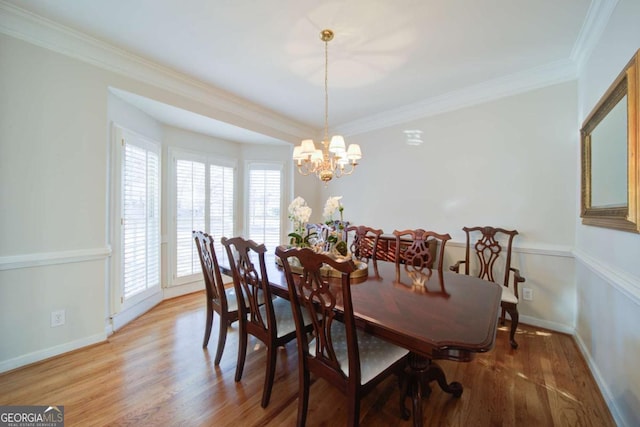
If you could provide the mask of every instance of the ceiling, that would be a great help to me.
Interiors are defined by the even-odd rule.
[[[332,128],[344,126],[418,105],[485,84],[558,64],[575,64],[577,51],[584,37],[584,27],[592,20],[594,7],[607,0],[523,0],[345,0],[329,1],[307,0],[186,0],[179,1],[135,0],[6,0],[11,4],[79,31],[241,98],[306,126],[322,129],[324,121],[324,45],[319,37],[320,29],[331,28],[336,36],[329,44],[329,121]],[[162,113],[162,104],[137,99],[137,106],[162,121],[181,114]],[[192,119],[201,133],[215,133],[216,122],[202,116]],[[194,130],[187,114],[174,125]],[[225,138],[234,139],[233,129],[226,128]]]

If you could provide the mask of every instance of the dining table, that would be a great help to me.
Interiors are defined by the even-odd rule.
[[[495,343],[501,295],[500,285],[471,276],[438,270],[411,271],[403,265],[385,261],[367,266],[367,274],[351,279],[353,308],[357,326],[371,334],[409,350],[408,380],[402,395],[403,417],[408,420],[410,413],[404,406],[407,397],[412,398],[413,426],[422,426],[422,399],[431,393],[430,382],[436,381],[442,390],[456,397],[462,396],[463,386],[458,382],[448,382],[444,371],[436,362],[437,360],[472,361],[475,354],[491,350]],[[284,298],[290,298],[284,271],[272,254],[266,261],[268,279],[273,293]],[[339,279],[329,278],[337,283]]]

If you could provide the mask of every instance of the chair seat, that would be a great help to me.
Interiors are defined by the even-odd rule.
[[[228,311],[236,311],[238,310],[238,306],[235,289],[231,288],[227,288],[229,289],[225,289],[225,291],[227,302]]]
[[[394,363],[408,354],[408,350],[385,341],[360,330],[356,330],[360,358],[361,374],[361,384],[366,384],[377,376]],[[349,372],[346,331],[344,323],[334,321],[331,328],[332,338],[335,353],[343,372],[348,376]],[[315,356],[315,338],[309,342],[309,353]]]
[[[295,323],[291,307],[291,303],[287,300],[283,298],[275,296],[272,300],[272,303],[276,319],[278,338],[282,337],[292,332],[295,332]],[[310,324],[311,320],[306,310],[303,310],[303,317],[305,325]],[[266,319],[267,314],[266,312],[266,308],[263,304],[260,308],[261,315]]]
[[[510,287],[505,286],[501,286],[502,290],[501,301],[504,302],[508,303],[517,304],[518,303],[518,299],[515,295],[513,289]]]

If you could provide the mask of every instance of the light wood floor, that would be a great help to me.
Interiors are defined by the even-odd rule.
[[[260,407],[265,358],[264,348],[251,340],[243,380],[239,383],[233,382],[237,347],[237,326],[231,328],[221,365],[213,366],[218,332],[213,332],[208,351],[201,348],[204,320],[204,294],[197,293],[166,301],[110,337],[107,342],[0,375],[0,405],[64,405],[66,426],[115,425],[150,426],[291,426],[295,424],[297,405],[297,378],[295,341],[279,351],[276,378],[270,404],[266,410]],[[520,346],[516,351],[509,348],[507,327],[499,329],[495,348],[488,353],[479,355],[470,363],[440,362],[450,381],[460,381],[464,387],[464,393],[458,400],[443,392],[435,384],[431,396],[424,401],[424,426],[614,426],[614,422],[576,345],[570,336],[522,325],[517,336]],[[411,426],[411,421],[402,421],[398,416],[399,391],[395,379],[389,378],[364,399],[361,411],[361,426]],[[344,398],[321,379],[312,384],[308,426],[343,426],[346,419]]]

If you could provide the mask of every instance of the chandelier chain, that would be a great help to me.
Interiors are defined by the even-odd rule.
[[[325,107],[324,140],[327,145],[329,141],[328,136],[328,40],[325,40],[325,76],[324,80],[325,98]]]

